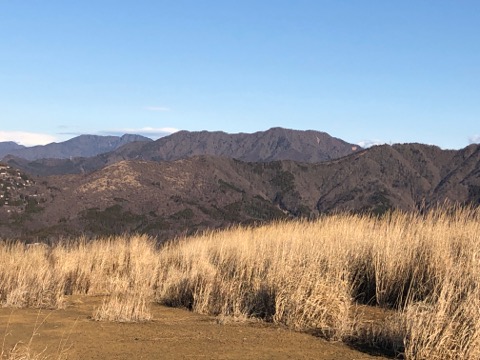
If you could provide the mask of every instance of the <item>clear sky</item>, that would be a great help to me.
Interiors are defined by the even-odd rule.
[[[392,142],[419,142],[438,145],[444,148],[460,148],[480,140],[480,1],[408,0],[349,1],[337,0],[139,0],[133,1],[87,0],[77,1],[55,0],[0,0],[0,141],[12,140],[25,145],[62,141],[80,134],[109,134],[138,133],[155,138],[176,130],[220,130],[232,133],[259,131],[278,126],[289,128],[320,130],[353,143]]]

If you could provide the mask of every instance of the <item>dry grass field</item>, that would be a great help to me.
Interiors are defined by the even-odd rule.
[[[396,212],[381,218],[341,214],[325,217],[315,221],[282,222],[259,227],[240,227],[178,240],[157,246],[153,240],[143,236],[120,237],[87,241],[83,239],[61,242],[51,247],[40,245],[26,246],[19,241],[0,242],[0,302],[4,308],[62,309],[69,306],[69,299],[80,296],[101,299],[91,310],[89,323],[100,326],[114,322],[133,322],[144,325],[154,318],[157,304],[189,309],[197,313],[216,317],[218,323],[248,322],[253,319],[290,329],[386,356],[414,359],[480,359],[480,210],[455,208],[433,211],[424,215]],[[28,345],[13,349],[5,345],[5,334],[2,349],[2,359],[28,359]]]

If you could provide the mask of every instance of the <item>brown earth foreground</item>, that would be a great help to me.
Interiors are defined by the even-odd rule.
[[[101,305],[102,297],[71,296],[68,300],[67,309],[51,311],[45,310],[0,308],[0,340],[3,344],[3,354],[7,353],[16,343],[20,348],[32,340],[31,348],[33,353],[45,352],[38,358],[42,359],[46,356],[51,359],[65,358],[70,359],[315,359],[324,360],[349,359],[380,359],[353,350],[339,343],[328,342],[310,335],[298,333],[276,326],[259,322],[249,322],[219,321],[214,317],[201,315],[185,310],[154,305],[152,310],[154,321],[142,323],[127,323],[97,322],[90,319],[95,307]]]

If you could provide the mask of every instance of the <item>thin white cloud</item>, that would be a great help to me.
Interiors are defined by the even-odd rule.
[[[156,128],[150,127],[145,127],[141,128],[129,128],[121,130],[127,133],[150,134],[171,134],[179,131],[180,130],[175,128],[169,127]]]
[[[372,140],[364,140],[360,141],[357,143],[360,147],[364,148],[368,148],[377,145],[382,145],[386,143],[386,142],[379,140],[376,139]]]
[[[480,143],[480,135],[476,134],[478,135],[474,135],[470,137],[469,138],[469,143],[472,144],[476,143]]]
[[[18,144],[26,146],[45,145],[56,141],[57,139],[56,137],[48,134],[27,132],[19,131],[0,131],[0,142],[8,141],[12,141]]]
[[[160,112],[167,112],[172,110],[168,107],[162,106],[148,106],[144,108],[147,109],[145,110]]]
[[[141,128],[125,128],[112,130],[108,130],[99,132],[100,134],[105,135],[118,135],[118,136],[126,134],[135,134],[144,136],[149,137],[155,139],[172,134],[181,130],[180,129],[169,127],[156,128],[152,127],[143,127]]]

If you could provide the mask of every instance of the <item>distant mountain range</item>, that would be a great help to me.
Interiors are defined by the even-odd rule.
[[[144,142],[151,142],[151,139],[138,135],[131,135],[127,134],[120,137],[114,136],[80,135],[64,142],[50,144],[30,147],[26,147],[12,142],[0,142],[0,158],[10,155],[28,160],[49,159],[66,159],[74,157],[89,157],[114,150],[126,144],[139,141]]]
[[[25,146],[19,145],[17,143],[9,141],[10,142],[0,142],[0,157],[1,157],[9,153],[25,149]]]
[[[250,134],[229,134],[222,132],[195,132],[181,131],[154,141],[131,141],[122,146],[117,146],[109,152],[103,151],[96,156],[77,158],[62,156],[41,156],[41,151],[35,155],[36,161],[24,161],[33,158],[33,154],[28,158],[18,151],[4,158],[4,161],[15,167],[36,175],[70,174],[91,172],[122,160],[135,160],[168,161],[183,159],[198,155],[208,155],[236,159],[249,162],[266,162],[278,160],[289,160],[312,163],[327,161],[345,156],[361,150],[358,145],[351,144],[322,132],[316,131],[302,131],[279,128],[273,128],[269,130]],[[79,154],[79,137],[60,144],[66,149],[70,149],[73,141]],[[90,143],[83,152],[92,151]]]
[[[120,234],[126,232],[146,233],[165,239],[187,233],[228,226],[237,223],[257,223],[275,219],[305,217],[310,218],[338,211],[360,212],[380,215],[392,209],[414,210],[420,207],[428,207],[445,202],[480,205],[480,144],[472,145],[460,150],[443,150],[437,147],[418,144],[381,145],[366,149],[352,149],[356,146],[325,135],[324,139],[331,141],[333,149],[321,143],[322,139],[317,132],[299,132],[281,129],[272,129],[266,132],[251,134],[255,141],[246,134],[229,135],[222,133],[191,133],[181,132],[153,142],[128,144],[112,152],[90,158],[68,160],[70,167],[55,162],[60,160],[26,162],[22,167],[18,158],[8,158],[11,167],[38,170],[45,173],[47,169],[67,174],[35,178],[12,171],[9,205],[0,206],[0,233],[4,236],[15,236],[27,239],[40,239],[61,236]],[[206,152],[220,152],[222,156],[200,155],[202,149]],[[301,156],[302,162],[275,158]],[[325,161],[307,162],[307,160],[328,157]],[[333,155],[344,156],[332,159]]]

